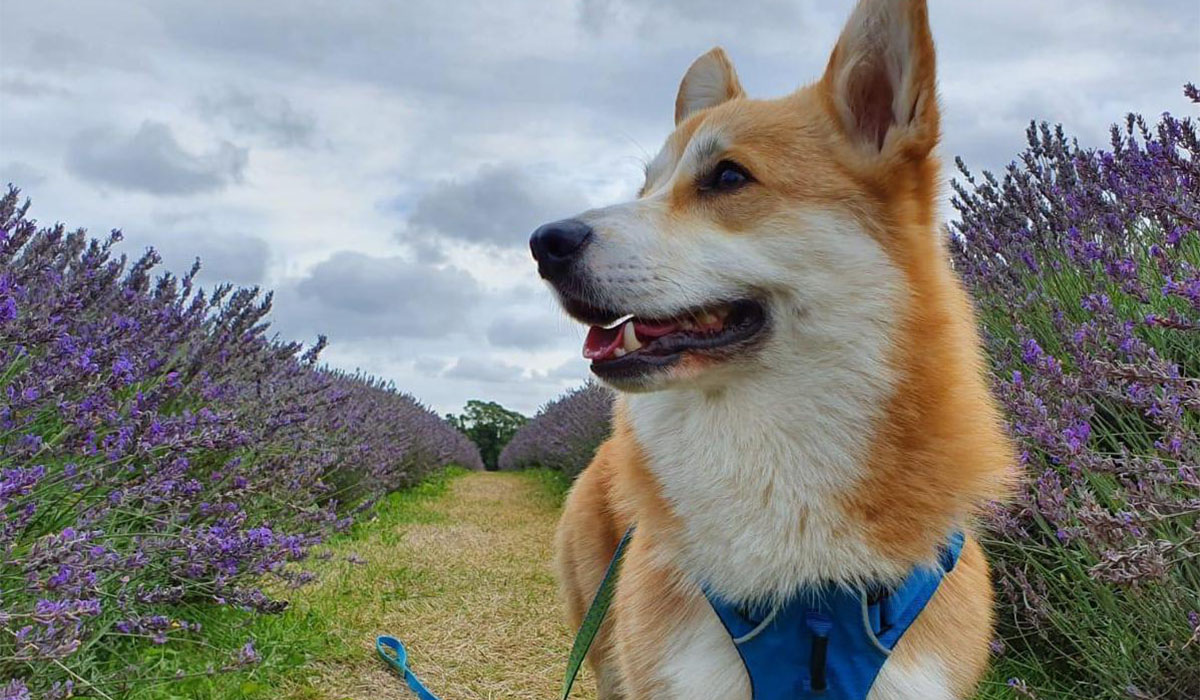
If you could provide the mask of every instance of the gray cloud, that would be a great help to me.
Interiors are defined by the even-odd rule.
[[[500,361],[483,359],[475,357],[460,357],[455,364],[442,373],[443,377],[491,383],[507,383],[520,380],[525,374],[523,368]]]
[[[46,181],[48,175],[42,170],[22,161],[9,161],[0,167],[0,184],[5,186],[11,184],[23,189],[36,186]]]
[[[547,175],[536,176],[511,165],[486,166],[470,177],[439,182],[418,199],[408,223],[415,231],[433,233],[465,241],[503,246],[523,246],[534,228],[542,223],[577,213],[586,208],[586,200],[576,189],[564,185]]]
[[[400,7],[362,3],[330,17],[309,1],[274,7],[223,0],[198,6],[166,5],[153,9],[180,44],[344,82],[366,83],[410,96],[448,116],[426,133],[446,151],[456,149],[464,136],[542,124],[553,134],[555,120],[576,130],[593,128],[611,137],[660,132],[668,127],[675,87],[689,61],[716,43],[727,46],[751,95],[776,96],[818,76],[852,3],[811,0],[768,0],[747,5],[710,0],[639,3],[629,0],[586,0],[564,12],[534,12],[531,3],[521,1],[471,6],[456,4],[452,13],[439,3],[415,0]],[[990,92],[990,104],[967,102],[943,79],[943,99],[948,108],[961,107],[983,123],[967,125],[978,141],[947,139],[947,153],[985,150],[984,132],[992,129],[988,113],[1022,97],[1033,83],[1038,96],[1074,95],[1082,105],[1057,119],[1079,121],[1087,141],[1103,140],[1105,124],[1093,125],[1091,114],[1106,120],[1112,104],[1154,113],[1163,108],[1164,87],[1176,91],[1196,62],[1195,26],[1200,20],[1200,6],[1192,0],[1167,0],[1142,4],[1103,0],[1060,7],[1033,0],[994,4],[939,0],[930,8],[944,78],[958,74],[960,83]],[[1002,139],[987,160],[999,160],[1013,142]]]
[[[590,363],[579,356],[577,356],[557,366],[544,370],[533,370],[532,376],[550,382],[559,382],[580,383],[591,377]]]
[[[238,285],[255,285],[264,281],[270,251],[267,242],[260,237],[237,233],[211,232],[195,232],[159,240],[155,247],[159,249],[168,268],[178,270],[186,269],[194,259],[199,258],[201,262],[199,277],[202,281],[221,282],[231,282]]]
[[[557,314],[545,314],[536,316],[517,316],[507,315],[494,319],[487,329],[486,336],[490,344],[497,347],[517,348],[523,350],[536,350],[553,346],[564,337],[564,322]]]
[[[312,145],[316,129],[316,120],[313,114],[296,109],[289,100],[281,96],[249,92],[231,87],[218,94],[201,96],[197,102],[200,113],[210,120],[221,120],[243,133],[266,138],[273,145],[287,147]]]
[[[461,328],[464,315],[479,299],[478,285],[468,273],[453,267],[441,268],[416,264],[399,257],[375,257],[356,252],[343,251],[318,264],[296,287],[305,308],[296,310],[313,330],[347,338],[415,337],[420,338],[443,337]]]
[[[67,73],[93,70],[104,68],[136,72],[149,72],[151,64],[137,55],[135,47],[140,46],[139,42],[129,42],[127,37],[101,36],[92,24],[92,33],[81,36],[55,30],[36,29],[23,39],[26,65],[37,70]],[[129,19],[118,10],[80,4],[76,19],[86,22],[96,19],[95,15],[110,14]],[[10,12],[6,6],[6,15]]]
[[[428,376],[440,376],[447,366],[447,362],[443,359],[431,357],[419,357],[413,361],[413,368],[420,374]]]
[[[71,91],[48,82],[29,78],[17,75],[19,76],[6,77],[0,81],[0,93],[8,94],[17,97],[25,98],[62,97],[71,95]]]
[[[433,264],[440,264],[446,262],[448,258],[446,248],[438,235],[429,231],[423,231],[408,229],[402,229],[396,233],[396,239],[410,247],[418,263]]]
[[[818,78],[853,0],[770,0],[740,4],[714,0],[582,0],[564,4],[532,0],[421,0],[344,2],[333,12],[325,0],[63,2],[5,3],[0,29],[4,68],[0,73],[0,171],[31,190],[38,215],[100,230],[149,222],[138,243],[159,246],[176,270],[200,254],[206,278],[260,279],[277,289],[275,316],[284,337],[310,338],[318,329],[331,333],[330,362],[387,376],[447,411],[480,394],[530,409],[588,371],[582,359],[564,363],[571,330],[544,290],[513,292],[513,285],[537,281],[522,247],[530,230],[542,222],[627,196],[636,184],[638,159],[653,153],[669,131],[677,82],[691,60],[717,43],[728,49],[751,96],[773,97]],[[1193,0],[1049,2],[1028,0],[993,3],[930,0],[930,16],[938,45],[945,160],[962,153],[973,170],[1003,166],[1020,150],[1029,118],[1059,121],[1086,145],[1104,144],[1107,125],[1127,113],[1192,112],[1179,87],[1195,74],[1200,6]],[[247,169],[242,149],[183,138],[182,125],[200,119],[256,153],[253,187],[230,187]],[[153,214],[193,203],[210,218],[160,222]],[[129,125],[123,133],[103,132],[78,145],[68,137],[97,124]],[[177,129],[153,128],[139,141],[130,136],[148,115]],[[271,279],[270,272],[293,276],[326,259],[301,280]],[[204,192],[193,200],[141,194]],[[331,254],[348,248],[366,254],[348,261]],[[524,365],[525,373],[496,366],[491,360]],[[499,381],[450,378],[454,374],[488,376]],[[561,337],[564,345],[540,344],[541,337]],[[64,133],[74,152],[64,160]]]
[[[607,30],[626,30],[632,27],[644,37],[669,32],[679,35],[694,34],[706,27],[722,27],[737,26],[740,31],[800,31],[805,8],[796,0],[764,0],[750,4],[744,3],[731,3],[724,0],[662,0],[652,3],[641,3],[628,0],[581,0],[579,20],[584,29],[590,32],[603,32]]]
[[[160,195],[183,195],[218,190],[233,182],[240,182],[248,159],[248,151],[223,140],[206,153],[195,154],[187,151],[180,145],[169,126],[163,123],[147,120],[130,136],[123,136],[111,130],[95,129],[83,131],[71,140],[68,146],[66,164],[69,170],[78,177],[99,184]]]

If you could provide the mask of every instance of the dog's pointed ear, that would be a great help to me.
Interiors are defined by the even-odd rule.
[[[722,48],[716,47],[696,59],[685,74],[680,85],[675,104],[675,122],[677,126],[693,113],[745,95],[732,63]]]
[[[841,127],[850,140],[875,153],[903,154],[916,159],[925,158],[936,144],[939,134],[939,116],[936,92],[936,60],[925,0],[859,0],[830,57],[822,83]]]

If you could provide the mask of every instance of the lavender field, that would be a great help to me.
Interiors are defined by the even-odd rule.
[[[479,454],[468,439],[410,396],[379,380],[327,370],[317,362],[324,339],[309,348],[271,338],[266,320],[272,297],[255,289],[196,289],[192,272],[181,277],[158,272],[153,251],[134,261],[114,254],[119,233],[100,241],[59,226],[40,227],[28,214],[29,204],[12,188],[0,200],[0,698],[128,697],[131,692],[252,666],[261,660],[246,616],[283,611],[288,591],[312,579],[304,564],[316,545],[369,512],[381,496],[410,485],[446,464],[481,469]]]
[[[1010,432],[1019,444],[1023,477],[1011,502],[994,505],[983,517],[985,544],[995,568],[1000,604],[995,670],[983,697],[1195,699],[1200,690],[1200,145],[1195,121],[1165,115],[1154,125],[1134,116],[1113,129],[1110,148],[1082,149],[1060,130],[1031,124],[1027,148],[1001,176],[971,174],[961,162],[962,182],[956,183],[951,242],[954,264],[976,300],[992,365],[993,386],[1006,411]],[[609,396],[599,387],[586,387],[549,404],[516,435],[500,459],[502,468],[549,467],[577,475],[609,428]],[[1200,101],[1194,86],[1185,90],[1193,103]]]

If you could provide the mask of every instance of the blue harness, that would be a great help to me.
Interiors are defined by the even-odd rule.
[[[703,592],[735,644],[752,686],[752,700],[865,700],[878,674],[894,646],[920,614],[948,572],[957,564],[964,542],[964,533],[956,530],[939,551],[939,568],[916,567],[898,586],[867,591],[830,584],[800,591],[788,604],[774,610],[752,610],[723,600],[709,591]],[[632,526],[620,541],[574,642],[561,695],[566,700],[585,656],[607,612],[620,573],[622,558],[633,532]],[[422,700],[438,700],[408,668],[406,648],[392,636],[377,638],[377,654],[403,676],[412,691]]]
[[[939,568],[916,567],[899,586],[866,591],[830,584],[804,590],[783,607],[773,611],[754,611],[725,601],[705,590],[705,594],[733,641],[750,679],[753,700],[778,700],[782,698],[833,700],[864,700],[892,649],[928,603],[944,577],[957,563],[965,537],[960,530],[951,535],[939,553]]]

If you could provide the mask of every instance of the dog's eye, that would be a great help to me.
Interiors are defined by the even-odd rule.
[[[720,161],[701,185],[701,189],[716,191],[729,191],[737,189],[749,183],[752,179],[748,172],[741,166],[731,161]]]

